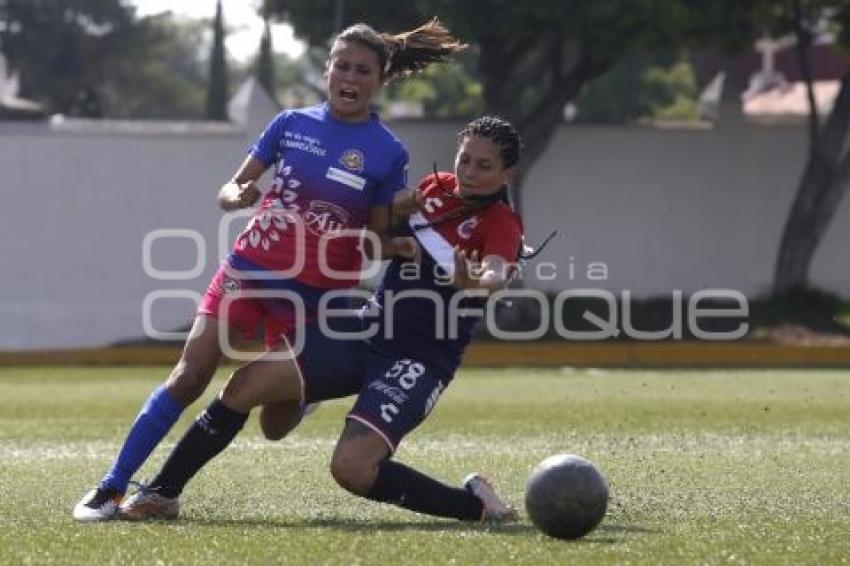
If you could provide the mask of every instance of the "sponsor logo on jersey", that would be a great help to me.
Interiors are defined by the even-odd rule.
[[[279,147],[285,152],[286,149],[294,149],[306,152],[318,156],[323,157],[327,155],[327,150],[321,146],[321,140],[317,138],[295,131],[286,130],[284,133],[284,138],[279,141]]]
[[[363,190],[367,182],[365,178],[332,166],[327,169],[326,178],[333,180],[356,190],[361,191]]]
[[[347,149],[339,159],[339,163],[344,166],[347,170],[362,173],[365,165],[365,158],[362,152],[356,149]]]
[[[239,291],[241,287],[239,280],[225,275],[222,285],[222,287],[224,294],[231,294],[235,293]]]
[[[319,236],[326,233],[337,233],[348,227],[350,218],[349,213],[344,209],[334,204],[325,201],[315,200],[310,202],[308,210],[303,215],[306,227],[312,234]]]
[[[369,384],[368,388],[381,392],[397,404],[404,404],[408,399],[408,395],[401,390],[400,388],[392,386],[379,380],[375,380]]]

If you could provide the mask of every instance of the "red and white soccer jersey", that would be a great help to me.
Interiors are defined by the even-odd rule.
[[[438,264],[451,274],[454,269],[453,248],[457,246],[467,252],[467,257],[475,250],[481,259],[489,255],[499,256],[509,263],[516,262],[523,231],[520,217],[505,203],[498,202],[467,215],[442,223],[439,219],[448,217],[470,205],[456,194],[457,182],[453,174],[439,173],[438,179],[431,174],[421,181],[419,187],[424,199],[423,210],[412,215],[409,223],[421,245]],[[433,227],[426,226],[434,223]]]
[[[522,238],[522,225],[519,217],[507,204],[500,202],[491,203],[478,210],[463,212],[471,204],[456,194],[456,182],[453,174],[439,173],[439,182],[431,175],[419,184],[424,197],[423,210],[410,216],[407,231],[417,239],[423,250],[421,262],[417,265],[401,258],[394,259],[388,267],[381,285],[376,291],[373,302],[381,314],[375,322],[379,329],[371,339],[371,346],[391,357],[410,356],[428,360],[428,366],[449,379],[459,364],[464,349],[471,339],[474,327],[480,317],[468,315],[459,316],[459,312],[469,313],[483,308],[485,300],[479,297],[456,299],[457,290],[450,284],[454,269],[453,248],[458,246],[469,254],[477,250],[480,260],[491,254],[499,256],[514,267]]]

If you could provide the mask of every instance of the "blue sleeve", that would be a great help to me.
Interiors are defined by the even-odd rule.
[[[408,152],[402,147],[399,152],[397,158],[384,181],[379,185],[371,204],[373,205],[387,205],[391,203],[396,192],[406,188],[407,184],[408,165],[409,159]]]
[[[250,156],[260,161],[267,167],[276,161],[280,141],[284,134],[286,122],[289,116],[289,111],[283,111],[274,118],[267,126],[259,138],[252,147],[250,152]]]

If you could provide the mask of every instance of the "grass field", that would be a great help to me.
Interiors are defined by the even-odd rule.
[[[106,470],[141,402],[166,372],[167,368],[1,368],[0,373],[0,563],[110,563],[477,564],[518,563],[625,564],[845,564],[850,562],[850,374],[838,371],[574,371],[514,369],[462,371],[427,422],[404,442],[397,458],[453,483],[473,469],[486,472],[509,500],[521,507],[525,477],[539,460],[558,452],[577,453],[595,461],[609,479],[611,498],[608,515],[600,528],[578,542],[563,542],[543,537],[525,519],[517,526],[491,527],[438,520],[352,497],[334,485],[326,466],[349,402],[327,403],[289,438],[276,444],[262,440],[253,418],[232,446],[200,474],[184,493],[182,519],[169,523],[76,525],[69,515],[72,505]],[[202,406],[201,402],[186,413],[166,442],[169,447]],[[141,475],[150,475],[167,453],[159,449]],[[221,373],[205,399],[217,391],[225,374]]]

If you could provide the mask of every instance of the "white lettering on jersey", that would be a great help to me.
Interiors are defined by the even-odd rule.
[[[431,214],[437,209],[435,208],[440,208],[444,206],[442,200],[436,197],[428,197],[425,201],[423,206],[426,211]]]
[[[313,137],[296,132],[285,130],[284,137],[279,143],[281,147],[301,150],[311,154],[324,157],[328,151],[321,146],[321,140]]]

